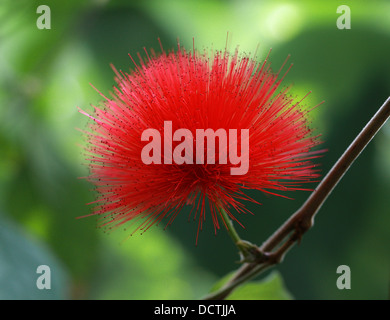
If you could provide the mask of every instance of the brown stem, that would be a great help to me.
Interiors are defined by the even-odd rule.
[[[238,286],[244,282],[256,276],[268,268],[282,261],[285,255],[295,242],[300,241],[301,237],[312,227],[316,213],[358,156],[384,124],[390,116],[390,96],[354,140],[320,183],[303,205],[274,232],[263,244],[259,249],[265,258],[255,262],[243,264],[226,284],[219,290],[208,295],[203,299],[224,299]],[[276,251],[271,251],[277,247]],[[288,235],[289,237],[285,240]]]

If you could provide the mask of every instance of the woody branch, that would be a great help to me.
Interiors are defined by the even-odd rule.
[[[355,160],[368,144],[384,124],[390,116],[390,97],[389,97],[358,135],[334,165],[303,205],[274,232],[261,246],[257,248],[258,252],[257,258],[253,261],[242,265],[225,285],[219,290],[208,295],[204,299],[208,300],[223,299],[227,297],[236,287],[258,275],[267,269],[282,261],[286,253],[296,242],[301,240],[302,236],[313,226],[315,216],[322,205]]]

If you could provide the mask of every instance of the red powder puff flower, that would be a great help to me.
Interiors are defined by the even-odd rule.
[[[167,225],[171,224],[184,205],[192,205],[191,215],[199,220],[197,235],[206,216],[206,208],[209,207],[215,231],[220,228],[221,207],[231,219],[237,221],[234,213],[248,212],[241,200],[256,201],[248,197],[242,190],[253,189],[272,194],[276,191],[301,190],[298,185],[308,182],[318,176],[311,161],[317,152],[309,151],[319,143],[308,127],[307,112],[288,93],[288,88],[279,89],[280,84],[279,73],[273,73],[268,62],[258,63],[247,56],[231,55],[226,51],[209,53],[188,52],[179,45],[177,52],[162,52],[159,56],[153,52],[129,74],[115,71],[117,84],[111,98],[104,97],[104,106],[95,108],[93,116],[81,111],[91,119],[88,148],[90,173],[88,179],[96,186],[99,196],[93,213],[101,216],[103,225],[118,226],[130,221],[138,221],[136,229],[146,230],[167,216]]]

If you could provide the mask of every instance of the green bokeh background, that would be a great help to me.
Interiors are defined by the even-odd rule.
[[[390,94],[390,1],[205,1],[156,0],[148,1],[69,0],[65,1],[0,0],[0,299],[197,299],[206,293],[220,277],[237,268],[238,254],[223,229],[215,236],[209,218],[195,247],[197,222],[188,223],[186,211],[165,232],[161,226],[131,238],[121,229],[107,235],[97,228],[95,217],[75,219],[90,213],[91,208],[85,204],[95,199],[92,187],[84,180],[78,178],[88,174],[83,153],[84,138],[77,128],[84,128],[88,118],[77,112],[77,106],[88,110],[102,99],[90,83],[107,95],[114,83],[110,62],[120,69],[128,70],[133,67],[128,53],[134,56],[145,47],[159,49],[158,37],[166,49],[176,48],[177,38],[184,47],[191,49],[194,37],[197,48],[224,49],[228,31],[231,47],[253,54],[259,44],[258,57],[263,60],[270,48],[272,64],[276,70],[290,53],[294,65],[284,82],[294,85],[293,92],[302,98],[310,89],[313,93],[304,101],[311,106],[325,100],[313,113],[313,128],[321,135],[328,152],[320,161],[322,172],[326,173],[363,126]],[[312,229],[277,268],[289,293],[296,299],[389,299],[390,278],[390,126],[388,122],[365,150],[321,209]],[[243,238],[259,244],[307,199],[308,192],[288,193],[292,200],[251,193],[262,205],[248,207],[256,214],[239,217],[247,229],[239,231]],[[38,265],[51,266],[52,290],[38,290],[35,285]],[[51,30],[40,30],[36,27],[37,7],[42,4],[50,5],[51,13]],[[336,27],[337,7],[343,4],[349,5],[351,12],[351,30],[340,30]],[[344,264],[351,268],[351,290],[338,290],[336,268]]]

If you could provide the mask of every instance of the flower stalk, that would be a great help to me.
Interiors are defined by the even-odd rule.
[[[230,218],[227,213],[222,206],[218,205],[217,204],[217,208],[224,223],[228,234],[239,251],[240,257],[240,263],[248,262],[252,262],[260,258],[261,252],[256,245],[249,242],[241,239],[234,226],[233,222]]]

